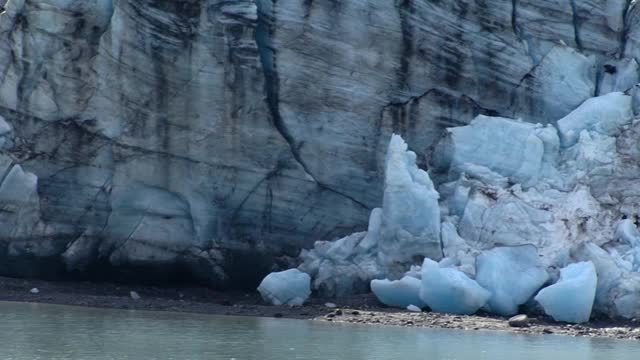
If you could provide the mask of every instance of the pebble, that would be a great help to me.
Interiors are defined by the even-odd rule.
[[[338,306],[334,303],[328,302],[324,304],[325,307],[330,308],[335,308]]]
[[[38,294],[40,292],[38,288],[32,288],[30,291],[30,293],[34,294]]]
[[[134,300],[139,300],[141,298],[139,294],[135,291],[130,291],[130,297]]]
[[[407,308],[408,311],[415,312],[422,312],[422,310],[418,307],[414,305],[409,305]]]

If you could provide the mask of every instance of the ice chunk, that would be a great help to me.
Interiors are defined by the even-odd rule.
[[[572,264],[562,269],[559,281],[555,284],[543,289],[536,295],[535,299],[544,309],[546,314],[550,315],[557,321],[561,321],[573,323],[583,323],[589,321],[595,297],[597,282],[597,277],[596,270],[592,261]]]
[[[467,244],[465,240],[458,235],[456,228],[451,222],[446,221],[442,223],[442,233],[441,233],[443,245],[443,251],[446,258],[444,259],[450,259],[458,269],[471,276],[475,276],[475,259],[477,255],[475,251]]]
[[[358,245],[359,251],[363,252],[367,252],[373,250],[378,244],[380,236],[380,230],[382,219],[382,209],[378,208],[374,208],[370,215],[367,233],[365,237]]]
[[[640,274],[636,272],[629,272],[619,265],[616,258],[603,249],[592,243],[585,243],[573,248],[571,254],[573,258],[583,261],[591,260],[596,268],[597,275],[597,285],[594,308],[611,316],[620,316],[631,319],[640,316]]]
[[[565,117],[559,120],[557,124],[562,144],[565,148],[576,144],[583,130],[591,130],[604,135],[615,135],[623,125],[631,123],[633,116],[631,96],[626,95],[620,92],[614,92],[602,96],[589,99]]]
[[[421,279],[421,271],[422,273],[421,266],[419,265],[412,265],[409,270],[403,275],[413,277],[419,279]]]
[[[435,162],[441,170],[449,169],[451,178],[457,178],[462,172],[479,179],[488,184],[504,187],[507,180],[499,177],[506,177],[513,181],[527,186],[535,184],[541,173],[543,158],[551,163],[557,156],[557,136],[552,129],[548,129],[532,124],[505,118],[480,115],[467,126],[452,128],[448,129],[449,136],[439,144]]]
[[[640,245],[640,233],[637,228],[635,224],[630,219],[626,219],[619,222],[615,234],[617,239],[621,242],[635,247]]]
[[[462,314],[472,314],[487,303],[490,293],[476,282],[460,271],[452,268],[442,268],[435,262],[429,259],[425,259],[422,268],[422,285],[420,297],[433,311],[445,313]]]
[[[371,291],[375,294],[379,301],[388,306],[400,308],[406,308],[411,305],[414,305],[420,308],[426,306],[420,298],[421,281],[414,277],[406,276],[399,280],[395,281],[383,280],[371,280]]]
[[[381,232],[378,253],[381,264],[391,273],[400,274],[418,257],[428,257],[438,259],[442,257],[440,241],[440,210],[438,202],[439,195],[436,191],[428,174],[416,166],[416,154],[408,150],[408,146],[400,136],[393,135],[390,142],[386,158],[385,175],[385,186],[383,198]]]
[[[491,292],[491,297],[488,303],[489,312],[505,316],[512,315],[518,313],[518,306],[528,301],[532,296],[548,280],[548,274],[539,260],[536,248],[530,245],[513,247],[500,247],[482,253],[477,259],[477,274],[476,279],[479,284]]]
[[[266,276],[258,287],[258,290],[264,300],[274,305],[302,305],[310,295],[310,278],[308,274],[302,272],[297,269],[290,269],[282,272],[274,272]]]

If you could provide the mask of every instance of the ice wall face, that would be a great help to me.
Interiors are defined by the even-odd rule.
[[[0,130],[1,152],[31,177],[36,196],[19,207],[33,215],[0,221],[11,228],[2,237],[1,256],[9,260],[0,272],[25,275],[26,268],[35,273],[64,276],[67,271],[105,273],[128,267],[186,271],[211,284],[223,286],[234,280],[236,266],[260,257],[260,264],[253,264],[257,277],[319,239],[331,240],[365,228],[370,211],[383,203],[384,153],[392,132],[402,134],[424,169],[446,127],[466,125],[479,114],[553,124],[592,96],[623,90],[633,83],[638,36],[637,7],[624,0],[592,1],[413,1],[361,0],[323,2],[300,0],[259,1],[179,0],[172,1],[92,0],[80,1],[10,0],[0,16],[0,111],[11,131]],[[596,177],[598,201],[608,194],[633,208],[634,187],[624,186],[630,177],[620,176],[609,182]],[[623,162],[633,164],[634,150],[626,146]],[[581,137],[583,147],[604,139]],[[633,165],[611,171],[633,173]],[[483,194],[470,195],[481,204]],[[544,157],[554,149],[544,147]]]

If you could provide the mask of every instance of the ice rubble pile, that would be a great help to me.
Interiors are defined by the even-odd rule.
[[[640,194],[635,183],[640,177],[640,150],[636,143],[640,132],[640,121],[634,119],[631,96],[615,92],[588,100],[554,125],[540,125],[499,117],[478,116],[469,125],[450,129],[435,151],[429,175],[415,165],[416,156],[398,135],[392,137],[386,158],[384,194],[382,208],[372,210],[368,231],[354,234],[333,242],[317,241],[313,249],[302,251],[300,269],[311,276],[314,290],[324,296],[338,296],[367,291],[370,287],[384,304],[400,307],[426,305],[437,311],[471,314],[480,308],[502,315],[515,314],[521,305],[528,304],[543,286],[553,284],[535,297],[545,311],[558,320],[581,322],[589,317],[592,308],[607,315],[631,318],[640,316],[640,234],[633,220],[639,217]],[[408,268],[424,260],[423,268]]]

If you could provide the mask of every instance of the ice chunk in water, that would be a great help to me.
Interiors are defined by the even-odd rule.
[[[266,276],[257,288],[264,300],[274,305],[302,305],[310,295],[310,278],[308,274],[302,272],[297,269],[291,269],[281,272],[274,272]]]
[[[420,308],[426,306],[420,298],[421,281],[414,277],[406,276],[399,280],[395,281],[383,280],[371,280],[371,291],[375,294],[379,301],[388,306],[400,308],[406,308],[411,305],[414,305]]]
[[[513,315],[518,312],[518,306],[528,301],[532,296],[548,280],[548,274],[541,263],[535,247],[528,245],[513,247],[499,247],[485,252],[477,257],[477,274],[476,279],[479,284],[491,292],[491,297],[488,303],[490,312],[504,316]]]
[[[595,267],[591,261],[572,264],[562,269],[559,281],[555,284],[545,288],[540,291],[534,299],[541,304],[547,314],[551,316],[557,321],[561,321],[573,323],[583,323],[589,320],[594,302],[597,284],[597,276]]]
[[[421,299],[434,311],[443,313],[464,314],[473,314],[480,308],[485,305],[491,294],[476,282],[460,271],[453,268],[442,268],[435,262],[429,259],[425,259],[422,268],[422,286],[420,294]]]

